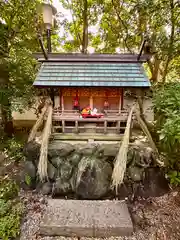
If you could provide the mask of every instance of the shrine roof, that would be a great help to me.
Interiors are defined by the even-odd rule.
[[[48,60],[44,59],[42,54],[38,54],[40,55],[36,55],[38,61],[42,62],[40,69],[33,85],[41,87],[58,87],[62,86],[75,87],[150,87],[150,83],[148,78],[143,67],[142,63],[147,61],[148,56],[143,55],[139,62],[137,59],[137,55],[127,54],[94,54],[90,55],[74,54],[50,54]]]

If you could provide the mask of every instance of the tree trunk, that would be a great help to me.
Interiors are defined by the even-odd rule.
[[[173,50],[174,37],[175,33],[175,24],[174,9],[174,0],[170,0],[170,6],[171,22],[171,32],[169,45],[168,52],[167,61],[166,61],[163,73],[162,79],[162,83],[164,84],[166,80],[166,77],[168,72],[168,68],[171,61],[172,60]]]
[[[83,0],[83,34],[82,49],[82,53],[87,54],[88,40],[88,5],[87,0]]]
[[[161,61],[155,57],[154,59],[154,63],[148,62],[149,68],[150,66],[152,76],[151,79],[154,83],[158,82],[159,72],[160,65]]]

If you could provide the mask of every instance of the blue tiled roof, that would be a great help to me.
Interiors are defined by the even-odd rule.
[[[99,86],[106,87],[150,87],[150,83],[147,76],[141,63],[92,63],[70,62],[43,62],[35,81],[33,85],[36,86],[56,87],[63,86],[81,86],[94,87],[92,86],[101,87]]]

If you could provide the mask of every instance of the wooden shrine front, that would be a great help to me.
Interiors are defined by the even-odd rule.
[[[78,98],[79,103],[81,109],[90,105],[91,109],[96,108],[100,111],[103,109],[104,103],[106,101],[107,101],[111,110],[121,110],[123,107],[123,90],[122,88],[94,87],[66,87],[64,88],[60,88],[60,105],[62,110],[72,110],[73,108],[73,102],[75,98]]]

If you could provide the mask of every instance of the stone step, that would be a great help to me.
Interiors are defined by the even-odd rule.
[[[104,201],[84,200],[71,200],[49,199],[45,212],[40,225],[40,234],[47,236],[55,236],[78,237],[101,237],[122,236],[126,236],[131,235],[133,231],[133,227],[131,219],[126,203],[121,201],[112,201],[108,200]]]

